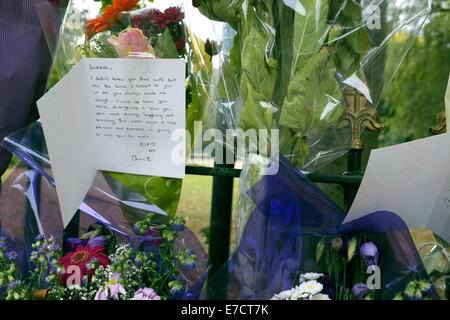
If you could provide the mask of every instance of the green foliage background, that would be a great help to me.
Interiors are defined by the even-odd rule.
[[[385,94],[383,103],[378,110],[381,117],[381,123],[385,124],[386,128],[380,135],[380,147],[419,139],[430,135],[429,128],[436,124],[436,115],[445,108],[444,103],[444,98],[450,71],[450,11],[435,13],[429,23],[425,25],[422,36],[415,41],[400,67],[390,87]],[[406,39],[400,36],[390,45],[387,63],[389,65],[389,58],[394,57]]]

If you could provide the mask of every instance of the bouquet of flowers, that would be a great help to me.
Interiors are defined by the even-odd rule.
[[[254,204],[254,208],[246,224],[239,246],[226,265],[208,280],[208,288],[212,294],[229,299],[262,299],[303,300],[316,299],[347,300],[372,299],[376,300],[407,299],[438,299],[445,296],[445,283],[435,281],[443,275],[437,276],[437,270],[448,272],[448,257],[446,252],[434,252],[428,263],[426,257],[422,260],[405,222],[393,212],[382,211],[374,212],[355,220],[343,224],[345,213],[285,158],[280,157],[280,168],[278,174],[262,176],[247,193]],[[448,244],[434,244],[447,249]]]
[[[279,293],[274,295],[270,300],[330,300],[329,295],[322,293],[324,286],[319,280],[325,275],[321,274],[311,272],[313,273],[305,273],[300,275],[299,280],[299,284],[293,288],[289,290],[285,290]]]
[[[63,77],[83,58],[138,58],[183,59],[187,60],[186,79],[186,129],[191,139],[187,143],[186,153],[188,158],[198,133],[194,129],[194,122],[204,118],[208,103],[214,100],[218,90],[213,78],[212,50],[208,50],[207,42],[193,33],[181,7],[175,6],[161,10],[149,7],[139,9],[137,0],[113,0],[110,5],[105,5],[99,14],[93,17],[91,8],[81,8],[82,4],[72,1],[68,1],[58,37],[46,34],[47,40],[58,39],[59,44],[49,43],[49,48],[55,48],[53,69],[47,87],[52,87]],[[173,217],[175,215],[181,193],[182,179],[158,177],[110,172],[103,172],[138,193]],[[46,0],[36,0],[40,5],[41,16],[52,18],[45,12],[50,9],[41,4]],[[41,25],[46,25],[48,21],[41,21]]]
[[[25,258],[32,264],[27,276],[22,276],[15,261],[18,255],[15,251],[8,249],[8,242],[4,237],[0,238],[0,298],[9,300],[30,299],[52,299],[63,300],[70,299],[93,300],[157,300],[198,298],[199,290],[193,287],[188,290],[183,272],[196,268],[196,255],[189,247],[175,248],[175,240],[178,236],[178,232],[184,229],[184,220],[180,218],[172,218],[165,224],[153,223],[154,214],[148,214],[145,218],[134,225],[138,235],[132,238],[129,243],[120,243],[103,224],[97,223],[90,226],[87,232],[80,237],[67,239],[68,252],[63,252],[54,237],[37,236],[29,256]]]

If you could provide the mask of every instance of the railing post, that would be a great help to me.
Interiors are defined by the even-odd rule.
[[[351,149],[348,154],[347,163],[347,171],[343,174],[350,176],[362,176],[361,166],[362,158],[362,149]],[[359,185],[344,185],[344,199],[345,211],[347,212],[349,211],[359,189]]]
[[[228,260],[230,252],[230,241],[232,210],[233,186],[234,177],[220,176],[214,176],[213,180],[213,184],[211,208],[210,236],[209,243],[209,260],[211,264],[211,268],[208,275],[209,280]],[[227,149],[225,139],[226,134],[223,134],[224,139],[220,142],[216,141],[217,147],[223,150],[221,159],[215,155],[215,160],[214,167],[218,169],[227,170],[232,170],[234,167],[234,152],[231,156],[226,152],[233,152]],[[218,287],[222,289],[220,293],[213,290],[213,288],[207,285],[207,298],[215,300],[225,300],[228,283],[226,272],[220,279],[215,279],[214,283],[214,287]],[[219,116],[217,120],[217,126],[221,128]],[[226,163],[229,158],[233,158],[233,163]],[[224,129],[221,133],[225,133]]]
[[[213,187],[211,211],[210,237],[209,244],[209,257],[211,265],[211,269],[209,273],[209,279],[228,261],[230,250],[230,239],[232,208],[233,184],[233,177],[214,176],[213,181]],[[228,280],[225,273],[221,278],[216,280],[214,285],[224,289],[221,293],[214,292],[209,286],[207,292],[208,299],[221,300],[226,299],[226,289]],[[215,167],[222,167],[233,168],[233,165],[224,165],[216,164]]]

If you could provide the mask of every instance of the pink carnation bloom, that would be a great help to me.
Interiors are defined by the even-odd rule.
[[[129,300],[161,300],[160,296],[158,296],[156,292],[151,288],[142,288],[135,292],[134,297]]]

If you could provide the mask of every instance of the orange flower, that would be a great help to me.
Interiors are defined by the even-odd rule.
[[[113,0],[113,5],[105,7],[105,12],[98,18],[87,21],[85,28],[85,33],[88,41],[96,34],[114,25],[116,21],[121,19],[121,13],[125,11],[129,11],[133,9],[136,5],[139,0]]]

